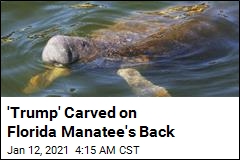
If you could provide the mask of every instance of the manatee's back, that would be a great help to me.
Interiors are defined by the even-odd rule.
[[[122,18],[117,20],[114,25],[107,28],[98,30],[94,32],[91,36],[96,40],[103,42],[109,42],[112,46],[116,48],[120,47],[124,45],[130,45],[137,42],[142,40],[154,34],[159,32],[163,32],[171,26],[175,24],[180,24],[196,15],[200,14],[208,8],[207,4],[203,3],[203,4],[184,6],[171,7],[160,11],[142,12],[134,12],[131,16]]]
[[[159,22],[149,22],[149,19],[145,19],[146,17],[142,15],[138,15],[140,16],[136,16],[123,19],[119,20],[113,25],[108,28],[95,31],[91,36],[94,39],[98,41],[106,42],[110,42],[113,46],[118,47],[131,44],[143,39],[157,32],[162,29],[166,28],[166,26]]]

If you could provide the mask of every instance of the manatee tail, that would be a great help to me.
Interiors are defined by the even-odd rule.
[[[169,97],[171,96],[165,88],[155,85],[140,74],[136,69],[130,68],[126,68],[124,69],[119,69],[117,72],[117,74],[123,78],[125,80],[135,93],[135,94],[139,96],[150,97]]]

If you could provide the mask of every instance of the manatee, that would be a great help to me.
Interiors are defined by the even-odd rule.
[[[87,37],[78,37],[62,35],[57,35],[50,38],[43,50],[42,55],[42,59],[45,64],[64,68],[74,63],[79,63],[86,64],[94,61],[98,59],[103,59],[107,62],[109,61],[116,62],[117,74],[122,77],[133,90],[136,95],[141,96],[170,96],[170,93],[163,87],[152,83],[141,75],[135,68],[129,68],[129,64],[148,63],[156,57],[160,55],[168,55],[178,53],[185,53],[190,49],[201,47],[208,39],[208,35],[214,32],[223,32],[222,28],[217,28],[214,24],[216,21],[205,13],[211,7],[206,3],[186,6],[174,6],[160,11],[142,12],[133,13],[132,16],[122,18],[117,20],[115,24],[106,28],[97,30]],[[66,72],[53,69],[50,72],[49,69],[45,72],[37,75],[31,78],[27,86],[24,90],[25,93],[32,93],[48,86],[56,79],[62,76],[67,76]]]
[[[52,37],[47,43],[43,51],[42,56],[43,62],[50,64],[58,64],[67,65],[77,61],[82,62],[89,62],[98,58],[103,57],[122,60],[126,57],[136,57],[144,55],[147,56],[157,54],[169,54],[169,50],[172,50],[173,45],[176,49],[184,47],[184,44],[190,45],[190,43],[196,43],[196,41],[202,34],[203,30],[207,30],[207,32],[211,32],[216,28],[207,22],[207,20],[200,17],[190,18],[193,13],[198,14],[208,8],[207,4],[203,3],[198,5],[175,7],[161,11],[162,15],[164,12],[167,16],[172,12],[179,12],[182,10],[183,13],[178,13],[181,14],[188,13],[189,19],[185,20],[182,18],[168,18],[160,16],[158,12],[154,11],[154,12],[139,13],[131,17],[124,18],[117,21],[116,24],[104,29],[97,30],[89,37],[78,37],[59,35]],[[179,15],[174,16],[178,17]]]
[[[44,73],[38,74],[30,79],[29,83],[28,83],[27,87],[24,88],[23,92],[27,94],[33,93],[38,91],[50,85],[52,82],[60,77],[66,76],[70,74],[71,71],[68,68],[64,67],[65,68],[59,67],[49,67]]]

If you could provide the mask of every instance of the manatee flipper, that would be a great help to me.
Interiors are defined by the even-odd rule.
[[[51,84],[53,83],[53,81],[60,77],[66,76],[70,74],[70,70],[69,68],[61,67],[53,67],[49,68],[44,72],[36,75],[32,77],[29,81],[27,85],[23,90],[23,93],[28,94],[30,94],[38,91],[47,87]]]
[[[124,69],[119,69],[117,72],[117,74],[123,78],[125,80],[135,93],[135,94],[139,96],[152,97],[167,97],[171,96],[165,88],[163,87],[158,86],[154,84],[142,76],[136,69],[130,68],[126,68]]]

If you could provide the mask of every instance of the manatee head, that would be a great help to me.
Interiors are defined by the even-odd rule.
[[[84,47],[84,43],[85,39],[83,38],[78,37],[74,37],[59,35],[55,35],[57,36],[52,37],[47,43],[42,53],[42,58],[43,62],[51,64],[59,64],[66,65],[74,62],[78,60],[79,60],[81,54],[82,54]]]

